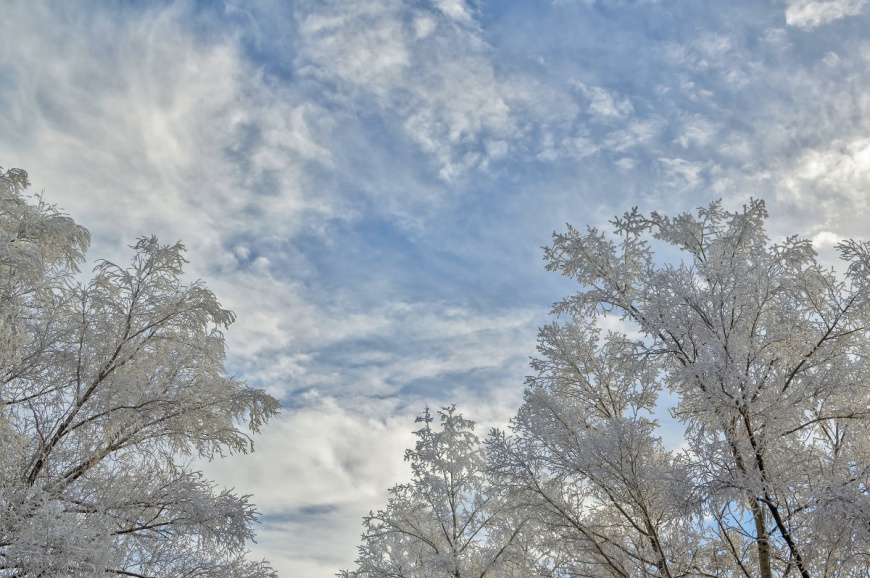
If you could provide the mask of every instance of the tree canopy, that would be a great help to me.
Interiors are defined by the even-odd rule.
[[[860,576],[870,567],[870,319],[870,245],[850,240],[837,245],[846,269],[842,275],[820,264],[810,242],[795,236],[772,242],[765,233],[766,207],[754,199],[739,211],[724,210],[719,202],[673,217],[633,210],[614,220],[612,236],[590,227],[584,232],[569,226],[545,251],[546,267],[578,282],[579,290],[555,304],[556,319],[540,330],[538,352],[526,383],[525,400],[507,431],[493,431],[486,442],[487,493],[504,497],[510,517],[537,528],[523,552],[539,571],[557,577],[711,577]],[[664,446],[660,420],[667,413],[685,429],[681,447]]]
[[[410,483],[397,485],[389,490],[390,498],[386,509],[371,512],[364,519],[363,544],[359,547],[358,570],[340,572],[342,578],[374,578],[379,577],[412,578],[509,576],[528,577],[537,571],[522,549],[531,527],[514,517],[503,497],[493,492],[487,482],[484,453],[479,439],[473,432],[474,422],[466,419],[451,405],[437,412],[441,427],[438,431],[431,426],[435,419],[428,408],[415,420],[424,425],[414,433],[418,438],[414,449],[406,450],[405,459],[411,463],[413,477]]]
[[[40,197],[25,197],[27,173],[14,169],[0,173],[0,505],[0,576],[18,577],[95,575],[254,578],[275,576],[268,563],[247,561],[243,555],[257,514],[248,497],[220,488],[192,467],[192,459],[252,450],[252,440],[241,424],[254,433],[279,410],[276,399],[227,375],[223,332],[234,320],[233,313],[221,307],[214,294],[200,282],[184,282],[184,248],[181,244],[161,245],[155,237],[141,237],[132,248],[134,255],[129,266],[99,261],[89,282],[76,281],[89,241],[89,232]]]

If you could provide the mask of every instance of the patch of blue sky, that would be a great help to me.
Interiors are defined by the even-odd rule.
[[[215,2],[212,9],[223,12],[223,20],[233,22],[233,28],[241,33],[241,45],[247,57],[260,68],[265,78],[276,83],[291,83],[296,77],[297,72],[294,64],[298,31],[295,18],[296,7],[294,3],[276,3],[236,1]]]
[[[502,394],[512,398],[518,398],[517,392],[521,389],[521,385],[515,382],[515,367],[492,367],[441,373],[437,376],[410,380],[400,384],[396,384],[398,396],[403,399],[416,400],[417,405],[429,403],[434,404],[448,404],[471,398],[484,399],[495,390],[502,390]],[[465,401],[460,409],[472,419],[477,419],[476,413],[483,413],[481,410]]]
[[[329,143],[333,158],[332,167],[315,167],[315,175],[324,183],[340,191],[343,198],[354,209],[367,213],[378,212],[412,229],[416,218],[423,218],[438,208],[436,200],[451,193],[437,177],[437,166],[409,140],[402,127],[401,119],[389,111],[361,106],[333,106],[334,122],[323,137]]]
[[[303,520],[309,519],[315,517],[321,517],[333,514],[337,509],[334,505],[326,504],[316,504],[312,505],[306,505],[278,514],[272,514],[266,515],[261,518],[261,522],[275,522],[279,523],[283,522]]]
[[[365,286],[387,278],[393,286],[388,294],[375,297],[379,301],[405,295],[413,295],[422,300],[444,299],[463,300],[469,292],[466,286],[473,271],[473,264],[455,253],[447,253],[435,245],[426,245],[409,236],[389,220],[373,215],[361,219],[346,227],[335,227],[330,233],[328,243],[323,243],[323,238],[313,238],[307,254],[311,255],[312,261],[325,265],[319,269],[322,284],[331,286],[351,282],[352,287]],[[362,307],[373,303],[360,303]]]

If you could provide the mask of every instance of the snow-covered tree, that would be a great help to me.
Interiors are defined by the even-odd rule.
[[[414,449],[406,451],[405,459],[411,463],[413,475],[410,483],[397,485],[389,490],[390,496],[386,509],[371,513],[364,518],[364,529],[356,570],[337,574],[346,578],[462,578],[529,577],[536,572],[534,560],[522,547],[530,527],[515,517],[500,498],[489,491],[485,471],[486,462],[479,439],[473,432],[474,423],[457,412],[454,405],[437,412],[441,427],[439,432],[432,427],[434,419],[428,407],[416,421],[424,425],[414,433],[418,438]]]
[[[546,555],[556,576],[680,576],[693,571],[697,565],[698,542],[692,540],[686,473],[655,435],[655,423],[650,416],[657,399],[657,365],[638,355],[638,347],[621,334],[611,333],[602,340],[596,328],[571,323],[548,325],[541,330],[539,350],[542,356],[531,364],[538,374],[529,378],[524,403],[513,422],[513,437],[496,430],[487,442],[495,484],[508,494],[521,516],[534,520],[539,528],[537,549]]]
[[[252,450],[251,438],[239,426],[246,423],[253,433],[279,410],[276,399],[226,375],[224,367],[224,340],[222,332],[235,318],[201,282],[183,282],[183,245],[160,245],[154,237],[138,240],[131,265],[124,267],[100,261],[90,282],[82,284],[74,279],[89,242],[88,232],[39,197],[30,203],[26,197],[27,173],[16,169],[0,173],[0,466],[0,577],[128,576],[257,578],[275,575],[266,563],[245,561],[244,553],[257,514],[247,498],[219,488],[191,466],[191,459]]]
[[[514,493],[517,506],[547,529],[540,542],[549,548],[555,573],[570,576],[858,576],[870,566],[870,383],[870,246],[852,240],[838,245],[847,268],[843,278],[819,264],[810,243],[795,236],[773,244],[764,233],[765,205],[756,199],[737,212],[724,211],[718,203],[673,218],[654,213],[646,217],[635,210],[614,221],[616,243],[595,229],[558,234],[546,254],[548,267],[578,281],[582,290],[559,303],[554,310],[569,321],[544,327],[525,402],[513,424],[515,436],[498,433],[490,441],[491,458],[501,486]],[[664,411],[657,399],[664,387],[678,400],[671,414],[686,426],[684,449],[667,452],[657,436],[655,416]],[[655,261],[654,247],[679,249],[685,257],[679,264]],[[601,319],[613,315],[625,322],[627,332],[601,335]]]

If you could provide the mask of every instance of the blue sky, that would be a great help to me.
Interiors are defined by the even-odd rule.
[[[550,305],[573,288],[543,267],[541,246],[567,222],[608,228],[607,220],[633,206],[674,214],[720,198],[733,210],[753,196],[767,199],[772,237],[797,233],[813,239],[824,256],[841,237],[867,238],[870,195],[870,11],[867,0],[806,0],[703,2],[556,0],[395,0],[170,2],[54,2],[23,0],[6,4],[0,24],[0,166],[28,169],[35,187],[92,231],[91,257],[125,261],[135,237],[154,233],[167,243],[181,238],[189,248],[190,278],[202,278],[240,318],[228,333],[230,370],[283,399],[284,415],[264,430],[255,454],[204,465],[221,483],[252,493],[264,516],[254,554],[269,558],[285,577],[329,576],[355,559],[362,514],[385,503],[387,487],[409,476],[401,454],[412,441],[413,417],[424,408],[454,402],[482,428],[505,424],[519,404],[538,325],[546,322]]]

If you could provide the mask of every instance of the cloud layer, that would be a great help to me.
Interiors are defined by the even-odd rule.
[[[607,227],[607,220],[636,204],[643,210],[685,211],[720,197],[732,208],[754,196],[767,199],[773,235],[806,234],[824,251],[844,237],[866,237],[870,172],[870,45],[867,3],[861,0],[677,4],[611,1],[497,2],[369,0],[334,1],[119,4],[86,7],[47,1],[11,2],[0,21],[0,165],[30,170],[34,187],[68,211],[94,234],[93,258],[124,260],[135,237],[155,233],[168,243],[182,238],[189,248],[190,278],[202,278],[240,318],[228,334],[231,371],[283,398],[283,418],[264,430],[255,454],[203,465],[223,483],[253,494],[264,516],[255,554],[272,559],[284,576],[323,576],[352,564],[361,516],[385,501],[385,488],[407,476],[402,454],[421,408],[454,402],[482,428],[505,423],[520,402],[528,358],[550,305],[573,287],[542,271],[539,247],[567,222]]]

